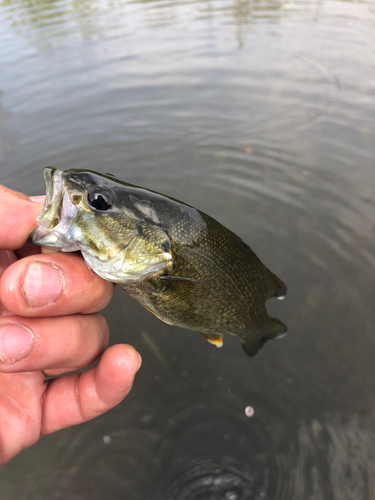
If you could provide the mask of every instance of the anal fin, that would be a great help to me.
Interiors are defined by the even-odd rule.
[[[223,335],[221,334],[213,334],[201,333],[201,335],[205,337],[208,342],[214,345],[219,348],[222,347],[223,343],[223,339],[222,341]]]

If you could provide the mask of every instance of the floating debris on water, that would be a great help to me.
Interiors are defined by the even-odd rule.
[[[228,492],[227,494],[226,492],[225,499],[228,500],[238,500],[238,495],[237,497],[236,493],[232,492]]]
[[[254,415],[255,411],[253,407],[251,406],[247,406],[245,409],[245,415],[250,418],[251,417]]]

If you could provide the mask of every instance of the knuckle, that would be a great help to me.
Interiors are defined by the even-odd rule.
[[[94,290],[93,288],[93,293],[90,297],[89,309],[88,312],[91,313],[99,311],[105,308],[108,304],[113,294],[114,289],[114,285],[111,283],[101,279],[95,285]]]
[[[83,353],[95,353],[92,355],[96,356],[98,351],[99,351],[105,347],[108,341],[108,328],[105,320],[98,312],[93,314],[85,315],[78,314],[69,318],[70,338],[70,342],[71,350],[75,357],[80,358]]]

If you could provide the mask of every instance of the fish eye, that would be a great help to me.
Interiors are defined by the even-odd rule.
[[[110,209],[113,205],[113,198],[112,194],[108,191],[101,189],[95,189],[97,190],[90,191],[87,196],[87,200],[89,205],[96,210],[101,211],[105,211]]]

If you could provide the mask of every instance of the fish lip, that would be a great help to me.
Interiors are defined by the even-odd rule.
[[[53,167],[46,167],[44,170],[44,177],[46,188],[46,195],[44,205],[42,211],[37,218],[38,225],[40,225],[50,230],[50,225],[48,225],[47,221],[44,216],[46,211],[52,207],[53,202],[57,201],[58,196],[62,194],[63,189],[62,180],[62,171],[59,170]],[[60,223],[61,217],[59,221]]]
[[[44,170],[44,176],[46,187],[46,197],[42,212],[36,219],[38,224],[29,237],[29,241],[40,246],[46,246],[58,249],[64,252],[70,252],[80,250],[78,245],[69,240],[67,234],[74,220],[74,213],[76,210],[70,199],[65,187],[63,176],[64,172],[53,167],[46,167]]]
[[[46,196],[45,201],[44,208],[49,204],[51,203],[53,195],[55,183],[54,179],[55,173],[58,170],[54,167],[45,167],[44,172],[44,178],[46,186]],[[61,173],[60,176],[61,178]]]
[[[70,243],[64,239],[64,234],[57,231],[51,231],[46,228],[46,231],[40,228],[36,228],[31,235],[32,243],[42,246],[57,249],[63,252],[72,252],[82,250],[78,245]],[[64,244],[64,246],[61,245]]]

